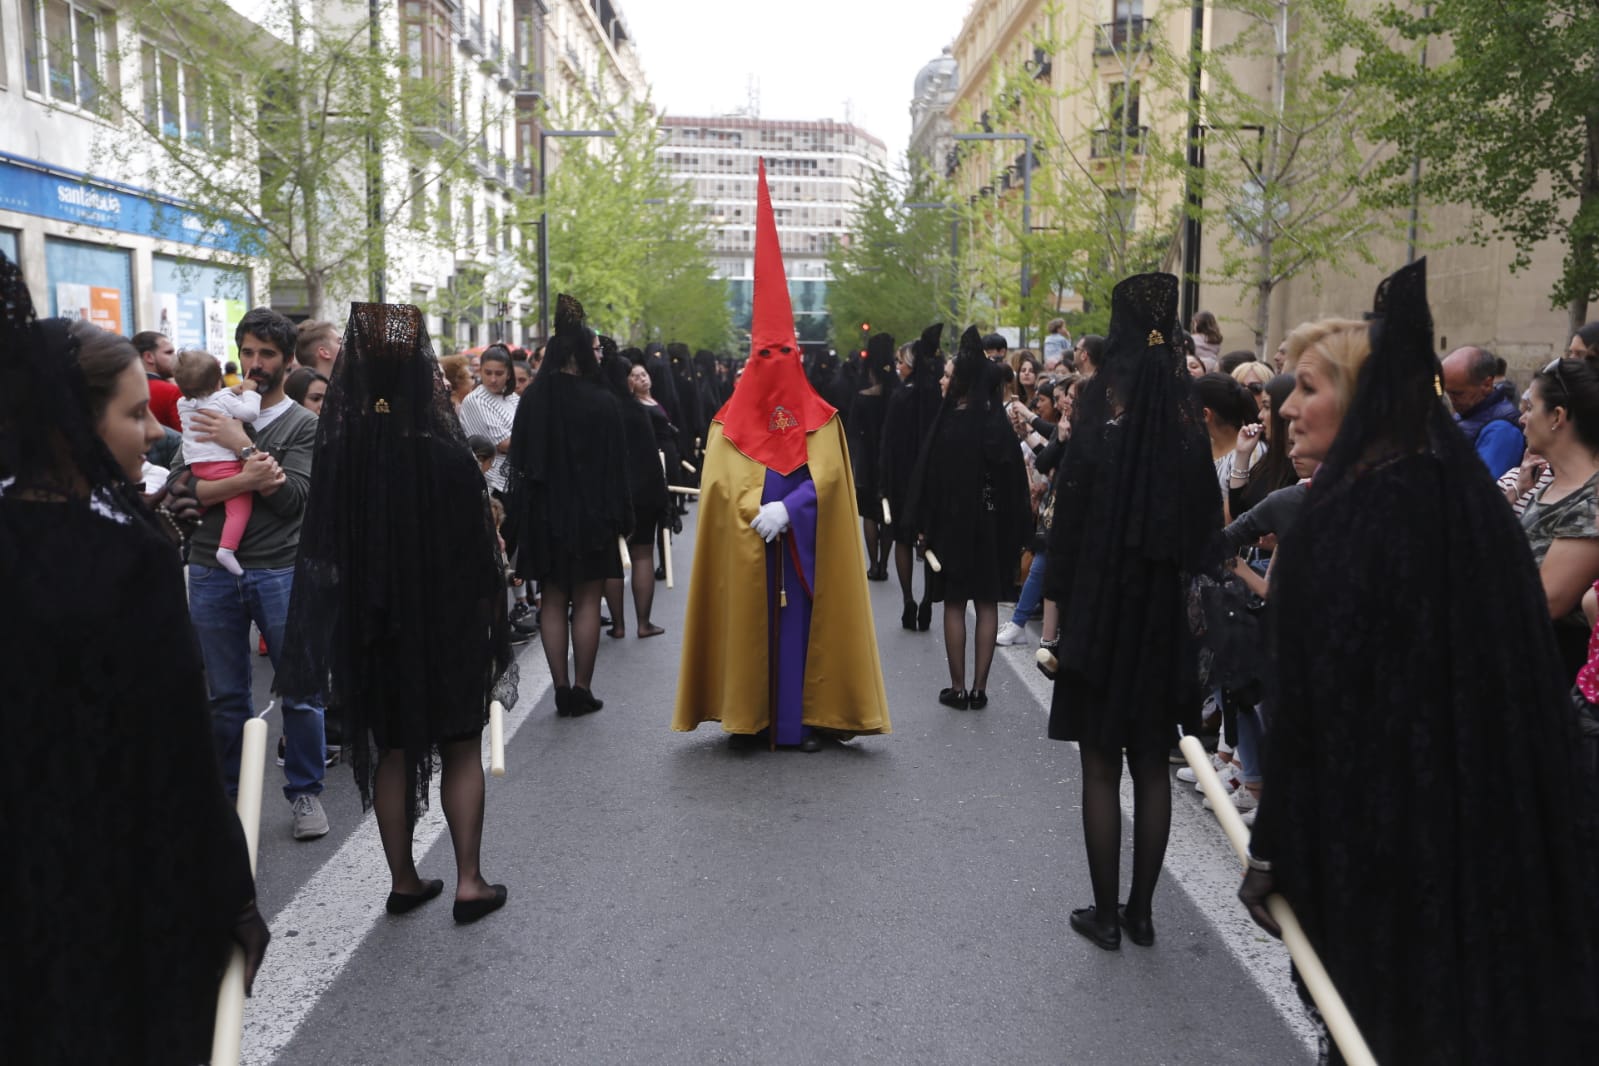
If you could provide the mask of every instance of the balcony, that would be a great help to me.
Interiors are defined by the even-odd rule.
[[[465,17],[457,17],[455,28],[457,35],[457,44],[462,52],[469,55],[480,56],[484,54],[484,38],[482,21],[480,15],[468,13]]]
[[[439,149],[460,142],[460,131],[447,98],[441,95],[434,100],[425,97],[409,101],[405,110],[414,135],[432,148]]]
[[[1144,125],[1122,129],[1107,128],[1093,130],[1090,157],[1094,159],[1106,159],[1123,156],[1143,156],[1148,130]]]
[[[524,166],[516,166],[513,171],[513,179],[514,187],[519,191],[526,194],[531,194],[535,187],[534,176],[535,172],[532,167]]]
[[[1141,17],[1131,17],[1112,22],[1099,24],[1096,28],[1095,43],[1095,54],[1099,56],[1115,55],[1130,49],[1136,52],[1146,47],[1146,30],[1149,26],[1149,21]]]

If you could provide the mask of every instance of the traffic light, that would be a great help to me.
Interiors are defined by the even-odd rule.
[[[861,325],[861,330],[864,332],[870,332],[870,326],[869,322],[863,322]]]

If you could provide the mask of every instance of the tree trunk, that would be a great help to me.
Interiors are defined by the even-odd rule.
[[[1275,200],[1280,188],[1278,171],[1286,106],[1286,74],[1289,39],[1289,0],[1277,0],[1279,21],[1276,30],[1272,91],[1273,118],[1267,133],[1266,156],[1260,169],[1261,189],[1260,247],[1255,288],[1257,302],[1254,331],[1257,358],[1264,360],[1269,337],[1271,313],[1270,298],[1275,285],[1273,260],[1275,233],[1278,222]]]
[[[320,271],[310,270],[305,273],[304,280],[308,315],[313,320],[324,320],[323,306],[325,299],[325,280]]]
[[[1577,216],[1599,215],[1599,114],[1590,114],[1586,120],[1586,140]],[[1591,225],[1581,235],[1573,238],[1570,253],[1570,262],[1577,264],[1593,264],[1599,260],[1599,236]],[[1584,282],[1572,291],[1568,305],[1569,326],[1568,334],[1574,334],[1587,320],[1589,304],[1588,293],[1590,282]]]

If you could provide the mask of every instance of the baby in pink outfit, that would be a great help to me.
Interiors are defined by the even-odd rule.
[[[222,480],[242,472],[242,464],[231,450],[217,444],[199,440],[194,418],[196,412],[207,411],[248,424],[256,420],[260,412],[260,401],[255,382],[247,379],[232,388],[224,388],[220,364],[208,351],[186,350],[178,354],[174,368],[174,379],[183,394],[177,405],[182,427],[184,459],[196,477],[208,481]],[[218,564],[236,577],[243,574],[236,552],[253,510],[253,492],[244,492],[224,501],[224,522],[216,557]]]

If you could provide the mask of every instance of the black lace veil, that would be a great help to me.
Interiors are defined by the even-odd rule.
[[[324,691],[328,713],[340,721],[364,804],[370,805],[378,749],[404,749],[412,776],[408,814],[425,805],[436,745],[481,730],[492,698],[509,707],[515,703],[517,674],[509,642],[504,571],[485,482],[454,412],[420,311],[414,306],[353,303],[341,357],[335,365],[316,433],[314,469],[302,525],[287,632],[292,634],[278,685],[290,691]]]

